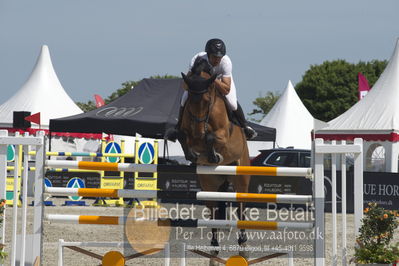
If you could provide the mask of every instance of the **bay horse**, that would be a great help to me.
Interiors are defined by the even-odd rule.
[[[250,164],[248,148],[245,134],[242,128],[230,121],[228,113],[226,99],[216,87],[214,83],[216,76],[211,76],[209,63],[206,60],[202,59],[196,61],[190,72],[192,73],[187,76],[182,72],[182,76],[188,88],[188,98],[184,108],[178,139],[181,144],[186,156],[193,164],[202,165],[238,165],[249,166]],[[200,186],[203,191],[227,191],[229,183],[232,183],[235,192],[247,193],[251,176],[247,175],[228,176],[226,175],[198,175]],[[225,219],[225,202],[205,202],[206,206],[211,210],[211,219]],[[243,247],[247,239],[245,231],[241,229],[238,239],[238,244]],[[212,229],[213,236],[211,242],[211,246],[218,246],[217,229]],[[244,208],[243,203],[241,203],[238,210],[241,218]],[[215,261],[211,259],[210,264],[214,265]],[[245,256],[244,251],[239,254]],[[215,251],[213,255],[218,255]]]

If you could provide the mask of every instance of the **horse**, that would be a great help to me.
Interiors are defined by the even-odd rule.
[[[188,76],[182,73],[182,77],[188,88],[188,97],[183,112],[178,139],[181,144],[187,159],[197,165],[238,165],[249,166],[250,164],[248,148],[245,134],[242,128],[230,121],[225,96],[221,94],[214,84],[216,77],[209,74],[210,70],[209,63],[203,59],[195,62],[191,70],[191,75]],[[203,191],[226,191],[230,182],[233,186],[235,192],[247,193],[251,176],[247,175],[228,176],[226,175],[198,175],[200,186]],[[205,202],[206,206],[211,210],[211,219],[225,219],[225,202]],[[241,229],[238,240],[239,245],[244,246],[247,239],[245,231]],[[212,229],[213,236],[211,242],[211,246],[219,246],[217,229]],[[239,207],[239,216],[243,217],[244,206],[242,202]],[[216,262],[212,258],[209,265],[214,265]],[[246,256],[246,252],[240,252],[240,255]],[[212,252],[215,257],[219,252]]]

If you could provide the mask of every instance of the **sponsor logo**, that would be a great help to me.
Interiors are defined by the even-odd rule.
[[[107,107],[100,110],[96,113],[96,116],[107,117],[131,117],[139,113],[143,110],[143,107],[139,106],[140,107]]]

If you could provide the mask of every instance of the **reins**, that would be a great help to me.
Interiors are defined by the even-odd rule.
[[[215,98],[217,97],[216,92],[216,88],[214,88],[215,92],[213,98],[211,94],[209,105],[208,103],[208,109],[206,114],[205,117],[201,118],[199,118],[195,115],[189,110],[188,111],[189,116],[190,114],[191,121],[198,123],[204,122],[204,131],[206,135],[208,132],[208,128],[210,116],[212,110],[215,102],[216,100]],[[211,93],[210,91],[209,93]],[[209,89],[208,90],[209,92]]]

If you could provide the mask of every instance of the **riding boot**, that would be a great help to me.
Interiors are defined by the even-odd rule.
[[[243,129],[247,139],[250,140],[256,137],[257,135],[256,131],[248,125],[246,120],[242,109],[238,102],[237,104],[237,110],[233,111],[234,114],[238,121],[238,122]]]
[[[178,136],[178,135],[182,121],[183,112],[184,108],[184,105],[183,107],[181,106],[179,110],[178,119],[178,121],[175,127],[173,128],[168,129],[165,133],[165,134],[164,138],[171,141],[175,142],[177,140]]]

